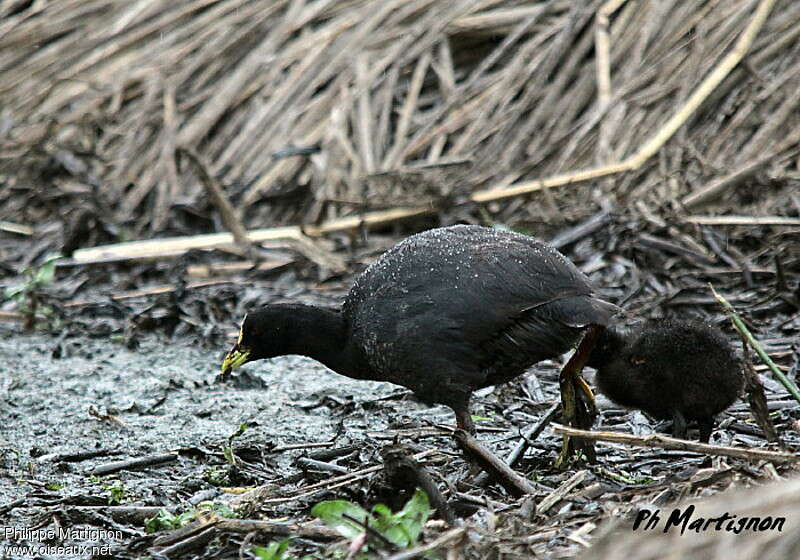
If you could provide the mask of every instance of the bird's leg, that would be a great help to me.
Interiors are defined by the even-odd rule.
[[[457,429],[462,429],[474,436],[476,432],[475,426],[470,413],[470,393],[467,391],[454,390],[452,396],[453,400],[449,404],[455,413],[457,425]]]
[[[698,423],[700,432],[699,437],[699,441],[703,443],[709,443],[710,438],[714,425],[714,417],[707,417],[698,420]]]
[[[681,412],[676,409],[673,413],[673,420],[672,433],[673,437],[682,439],[686,439],[687,435],[687,422],[685,418]],[[702,427],[701,429],[701,435],[702,433]],[[709,431],[709,437],[710,435],[710,429]]]
[[[589,327],[577,348],[560,373],[560,383],[563,419],[564,423],[570,426],[581,429],[590,429],[596,415],[596,408],[592,391],[580,375],[604,327],[594,325]],[[595,460],[594,446],[592,441],[576,437],[564,436],[561,453],[556,461],[556,466],[560,468],[566,467],[569,459],[577,453],[582,453],[590,462]]]
[[[475,435],[476,431],[475,426],[468,408],[464,409],[458,410],[455,411],[457,423],[457,428],[464,430],[470,434]]]

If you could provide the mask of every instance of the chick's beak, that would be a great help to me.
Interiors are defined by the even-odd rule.
[[[231,371],[241,366],[249,360],[250,350],[237,343],[227,354],[221,366],[221,372],[223,377],[227,376]]]

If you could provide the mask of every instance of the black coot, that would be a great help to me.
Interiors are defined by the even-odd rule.
[[[246,362],[288,354],[297,354],[314,358],[337,373],[353,378],[386,381],[407,387],[426,402],[446,404],[455,411],[459,427],[473,431],[468,399],[474,390],[513,379],[534,363],[563,354],[576,344],[587,325],[606,325],[618,308],[597,298],[587,277],[555,249],[531,237],[507,231],[464,225],[434,229],[409,237],[382,255],[357,278],[341,310],[298,304],[273,304],[246,314],[238,340],[223,362],[223,375]]]
[[[597,369],[596,381],[600,391],[613,401],[623,406],[640,409],[657,419],[673,419],[673,436],[682,438],[686,436],[687,421],[697,420],[700,431],[700,440],[708,443],[714,423],[714,416],[729,407],[738,397],[743,385],[743,375],[740,362],[734,350],[722,332],[713,326],[699,320],[650,320],[631,330],[608,327],[601,336],[587,364]]]

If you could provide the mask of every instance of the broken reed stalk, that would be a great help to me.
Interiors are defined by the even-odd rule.
[[[769,414],[769,409],[762,382],[755,371],[750,356],[749,345],[744,335],[739,333],[742,344],[744,368],[745,389],[750,410],[752,415],[763,432],[768,442],[775,443],[783,447],[773,422]]]
[[[709,285],[714,296],[730,319],[735,327],[742,335],[745,339],[771,371],[773,375],[787,390],[798,403],[800,403],[800,391],[796,385],[781,372],[777,365],[772,360],[758,341],[754,337],[728,301],[714,289],[713,285]]]
[[[752,216],[730,215],[718,216],[706,215],[689,215],[683,218],[683,221],[700,225],[743,226],[800,226],[800,218],[784,216]]]
[[[194,150],[181,145],[176,151],[187,158],[194,166],[209,199],[217,209],[225,226],[231,233],[236,244],[246,251],[252,247],[248,239],[246,230],[233,206],[219,183],[209,171],[206,164]]]
[[[620,443],[641,447],[666,449],[695,452],[715,456],[725,456],[754,461],[769,461],[786,464],[800,463],[800,456],[790,453],[756,449],[740,448],[708,444],[670,437],[659,434],[652,434],[645,436],[638,436],[619,432],[582,430],[558,424],[553,424],[554,433],[566,436],[575,436],[593,440]]]

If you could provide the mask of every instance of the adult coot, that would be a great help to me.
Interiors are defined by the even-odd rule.
[[[223,376],[246,362],[293,353],[314,358],[335,372],[352,378],[387,381],[409,388],[425,402],[445,404],[455,410],[458,427],[474,432],[469,412],[469,396],[476,389],[508,381],[524,372],[531,364],[566,353],[579,339],[584,328],[590,325],[605,325],[618,308],[597,298],[587,277],[554,248],[529,236],[482,227],[461,225],[434,229],[409,237],[382,255],[357,278],[340,310],[300,304],[274,304],[246,314],[237,341],[222,363]]]
[[[700,431],[700,440],[708,443],[714,423],[714,416],[730,406],[737,398],[743,386],[743,376],[740,363],[734,350],[722,332],[707,323],[696,320],[650,320],[631,330],[608,328],[601,335],[587,364],[597,369],[597,383],[601,392],[613,401],[623,406],[640,409],[658,419],[673,419],[673,436],[685,438],[688,420],[697,420]]]

